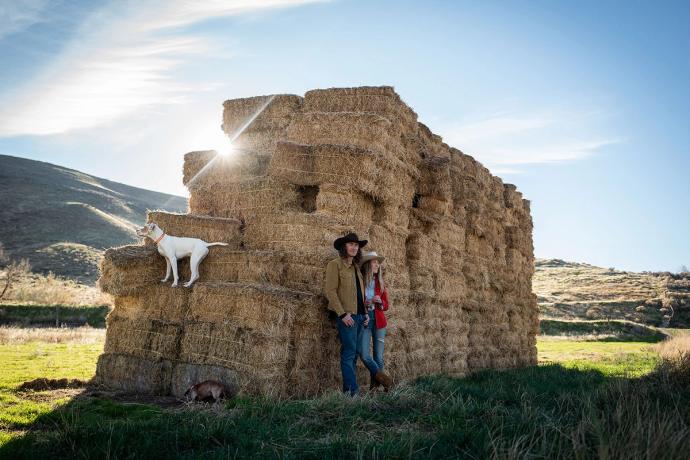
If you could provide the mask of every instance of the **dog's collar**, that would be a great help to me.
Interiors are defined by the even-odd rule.
[[[165,235],[165,233],[163,233],[158,239],[154,240],[154,244],[158,244],[163,238]]]

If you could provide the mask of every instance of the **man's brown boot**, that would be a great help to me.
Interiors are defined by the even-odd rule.
[[[372,391],[376,389],[380,384],[379,381],[378,383],[373,375],[371,378],[369,391]]]
[[[391,377],[383,371],[381,370],[382,371],[378,371],[375,377],[376,382],[383,385],[386,392],[392,387],[393,382]]]

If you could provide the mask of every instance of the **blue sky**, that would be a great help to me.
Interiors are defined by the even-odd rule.
[[[237,1],[133,1],[93,2],[33,0],[10,2],[0,8],[0,153],[48,161],[128,184],[186,196],[181,180],[182,155],[188,151],[222,146],[221,104],[224,99],[274,93],[303,94],[307,89],[339,86],[392,85],[423,121],[450,144],[477,158],[505,181],[516,184],[533,205],[535,256],[560,258],[629,270],[678,270],[682,264],[690,266],[690,128],[690,2],[580,1],[507,1],[495,2],[247,0]]]

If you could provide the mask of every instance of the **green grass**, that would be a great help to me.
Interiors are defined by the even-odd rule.
[[[93,372],[98,346],[74,349],[28,344],[15,350],[0,345],[0,368],[10,365],[11,373],[0,377],[1,395],[19,399],[13,419],[4,422],[0,431],[0,458],[72,458],[76,457],[209,458],[243,457],[262,458],[443,458],[454,457],[479,458],[569,458],[620,457],[680,458],[690,450],[690,383],[654,372],[659,359],[646,343],[539,340],[541,358],[560,361],[519,370],[481,372],[466,378],[428,377],[400,386],[390,394],[349,398],[335,392],[310,400],[277,400],[242,396],[214,409],[209,406],[169,409],[143,404],[125,404],[102,398],[85,397],[54,402],[55,408],[34,407],[28,396],[15,391],[19,382],[35,375],[86,379]]]
[[[587,336],[590,340],[605,341],[621,341],[626,342],[631,341],[655,343],[665,339],[668,335],[656,328],[645,325],[623,320],[571,320],[541,319],[540,324],[541,334],[544,336]]]
[[[40,416],[49,413],[57,402],[50,392],[35,392],[29,397],[16,391],[21,383],[38,378],[59,378],[66,377],[89,380],[94,374],[97,357],[102,352],[103,344],[52,344],[41,342],[29,342],[31,343],[0,345],[0,417],[0,432],[27,428]],[[63,403],[68,401],[63,399]]]
[[[0,305],[0,324],[17,324],[25,327],[32,326],[55,326],[56,320],[59,325],[64,324],[73,325],[88,325],[92,327],[105,328],[105,318],[109,311],[109,306],[75,306],[53,305]]]

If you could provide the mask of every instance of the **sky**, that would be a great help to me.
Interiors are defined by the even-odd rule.
[[[684,1],[367,1],[345,0],[114,1],[26,0],[0,3],[0,153],[47,161],[134,186],[188,197],[181,180],[184,152],[217,148],[225,142],[220,127],[223,100],[274,93],[302,94],[311,88],[391,84],[425,124],[452,146],[476,158],[507,183],[514,183],[532,205],[535,257],[563,259],[625,270],[677,271],[690,261],[690,2]]]

